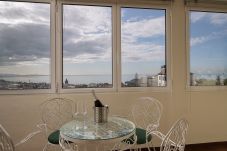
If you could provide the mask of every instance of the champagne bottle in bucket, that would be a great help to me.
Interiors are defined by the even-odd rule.
[[[107,122],[108,118],[108,115],[109,109],[107,105],[103,105],[102,103],[97,97],[94,90],[92,90],[92,93],[95,99],[94,104],[94,108],[93,106],[94,112],[94,121],[97,123],[103,123]]]

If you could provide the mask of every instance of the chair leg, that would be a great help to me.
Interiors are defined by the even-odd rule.
[[[43,149],[43,151],[46,151],[46,149],[48,145],[48,143],[46,143]]]
[[[151,142],[153,150],[154,151],[156,151],[154,144]],[[150,151],[150,149],[148,150]]]

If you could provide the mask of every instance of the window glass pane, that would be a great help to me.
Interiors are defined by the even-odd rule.
[[[94,6],[72,5],[63,5],[63,82],[63,88],[107,88],[112,87],[112,24],[111,7]]]
[[[190,11],[190,85],[199,86],[208,86],[223,85],[227,85],[227,27],[227,13],[209,12]]]
[[[19,2],[14,2],[0,1],[0,90],[23,89],[46,89],[50,88],[50,4],[39,3]]]
[[[131,8],[121,8],[121,51],[122,73],[122,87],[159,87],[166,86],[166,79],[165,48],[166,50],[165,41],[165,35],[166,25],[165,16],[166,12],[165,10],[153,9]]]

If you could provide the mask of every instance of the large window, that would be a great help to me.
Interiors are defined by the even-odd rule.
[[[121,8],[121,65],[122,63],[121,69],[122,87],[161,87],[166,86],[166,32],[166,11],[161,9],[135,8]]]
[[[149,8],[146,2],[141,2],[135,3],[130,1],[126,2],[76,1],[52,0],[23,0],[25,1],[9,0],[5,1],[0,0],[0,93],[38,93],[42,92],[47,93],[54,92],[58,93],[77,92],[87,92],[94,88],[98,91],[134,90],[130,87],[167,87],[167,50],[170,45],[167,46],[167,35],[168,31],[166,27],[169,21],[166,17],[169,2],[147,2],[155,8]]]
[[[63,76],[62,81],[64,89],[75,88],[111,88],[113,83],[112,78],[112,28],[112,7],[95,6],[75,5],[63,5]]]
[[[44,3],[17,2],[7,1],[0,1],[0,90],[10,90],[14,89],[18,90],[31,89],[50,89],[50,4]]]
[[[212,86],[227,85],[227,59],[226,61],[227,55],[227,13],[217,12],[190,11],[190,52],[190,85],[195,86]]]

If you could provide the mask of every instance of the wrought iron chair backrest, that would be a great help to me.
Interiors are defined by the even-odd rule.
[[[73,119],[73,101],[65,98],[53,98],[44,102],[41,106],[42,113],[42,117],[43,123],[45,123],[47,128],[50,130],[57,130],[65,123]]]
[[[133,119],[137,127],[145,129],[147,129],[149,125],[152,129],[156,129],[159,125],[160,117],[161,119],[162,109],[162,105],[157,99],[149,97],[142,97],[138,99],[136,103],[133,107],[132,109],[132,113]]]
[[[10,136],[1,124],[0,125],[0,151],[14,151],[15,149],[13,142]]]
[[[167,134],[163,140],[161,144],[160,151],[184,151],[185,145],[185,138],[187,131],[188,127],[188,123],[186,119],[180,119],[174,124]]]

